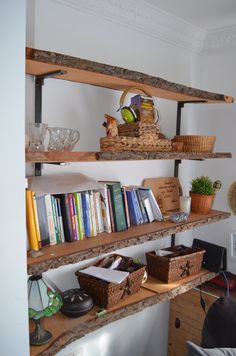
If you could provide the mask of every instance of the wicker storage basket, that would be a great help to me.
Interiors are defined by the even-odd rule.
[[[205,250],[197,247],[192,248],[188,248],[184,246],[180,245],[164,249],[167,251],[172,251],[173,254],[165,256],[157,256],[154,251],[146,253],[148,273],[153,276],[168,283],[182,279],[197,273],[200,271]]]
[[[128,277],[120,284],[110,283],[92,276],[76,271],[75,273],[77,277],[81,288],[87,291],[91,295],[93,299],[95,304],[101,307],[105,308],[109,308],[115,305],[127,297],[139,291],[141,285],[145,270],[145,266],[144,265],[133,262],[132,258],[121,256],[124,259],[134,267],[134,271],[130,273]],[[113,256],[118,256],[117,254]]]
[[[119,136],[140,137],[138,136],[145,135],[151,135],[149,134],[156,136],[156,138],[158,138],[157,134],[159,134],[160,130],[160,129],[159,125],[152,123],[147,123],[140,121],[129,124],[122,124],[118,125],[118,132]]]
[[[104,137],[100,139],[100,143],[101,151],[106,152],[116,152],[133,151],[133,152],[137,151],[162,152],[167,151],[171,151],[171,141],[164,139],[158,139],[158,136],[154,137],[153,135],[144,135],[139,137],[120,136],[114,137]]]
[[[213,150],[216,138],[215,136],[210,136],[190,135],[180,135],[174,137],[173,142],[183,142],[183,151],[186,152],[192,152],[211,153]]]

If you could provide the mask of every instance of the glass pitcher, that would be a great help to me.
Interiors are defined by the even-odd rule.
[[[72,151],[75,145],[78,141],[80,137],[79,131],[74,129],[70,129],[57,127],[48,127],[47,129],[49,133],[49,136],[48,151]]]

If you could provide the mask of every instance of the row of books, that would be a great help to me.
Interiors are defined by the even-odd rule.
[[[90,190],[86,191],[62,194],[48,194],[37,196],[32,190],[26,189],[26,207],[27,229],[30,249],[37,250],[46,245],[53,245],[65,242],[70,242],[78,240],[82,240],[87,237],[92,237],[103,232],[116,232],[126,230],[131,225],[137,225],[150,222],[154,220],[162,221],[162,214],[151,189],[146,187],[122,186],[120,182],[103,182],[103,187],[96,190]]]

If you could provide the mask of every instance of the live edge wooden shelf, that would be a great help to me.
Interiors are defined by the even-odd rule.
[[[88,162],[105,161],[128,160],[193,160],[200,160],[222,158],[231,158],[231,153],[225,152],[227,153],[197,153],[175,152],[146,152],[140,151],[142,152],[26,152],[26,162],[37,163],[49,163],[72,162]]]
[[[134,245],[141,244],[145,242],[160,239],[171,234],[178,233],[229,218],[230,213],[213,210],[209,214],[205,215],[191,213],[189,218],[186,222],[178,223],[174,223],[170,221],[156,222],[131,227],[127,230],[121,232],[109,233],[102,233],[94,237],[85,239],[81,241],[76,241],[69,243],[65,243],[57,245],[45,247],[43,249],[43,255],[35,258],[31,257],[28,257],[28,274],[36,274],[41,273],[49,269],[56,268],[60,266],[78,262],[84,260],[119,249]]]
[[[142,73],[136,71],[96,62],[67,55],[31,48],[26,48],[26,73],[33,75],[44,75],[57,70],[65,72],[59,75],[54,75],[55,78],[93,85],[122,91],[131,86],[139,86],[149,91],[152,96],[176,101],[189,102],[220,103],[233,103],[233,97],[196,89],[180,84],[173,83],[163,79]]]
[[[95,314],[99,307],[95,306],[87,315],[75,319],[69,318],[61,314],[60,312],[49,318],[45,318],[45,326],[47,330],[52,330],[53,334],[52,340],[48,344],[37,347],[33,345],[30,350],[30,355],[33,356],[39,355],[44,356],[52,356],[72,342],[91,332],[96,330],[110,323],[141,311],[148,307],[171,299],[215,277],[215,273],[202,269],[199,273],[176,282],[167,284],[155,278],[149,276],[147,282],[141,287],[140,291],[134,294],[107,311],[105,315],[99,317]]]

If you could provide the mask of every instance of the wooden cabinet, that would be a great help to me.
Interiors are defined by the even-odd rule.
[[[176,101],[180,104],[195,102],[204,103],[233,103],[233,98],[225,95],[203,91],[167,81],[160,78],[122,68],[107,65],[69,56],[30,48],[26,49],[26,73],[35,76],[39,81],[51,74],[56,78],[118,90],[124,90],[130,86],[137,86],[147,90],[154,96]],[[138,226],[133,226],[126,231],[109,234],[103,233],[94,238],[55,246],[45,247],[43,255],[37,258],[28,257],[28,274],[40,273],[50,268],[56,268],[65,264],[78,262],[107,252],[157,239],[228,218],[230,214],[226,212],[212,211],[207,215],[191,214],[187,221],[177,224],[170,222],[155,222]],[[185,279],[180,282],[167,285],[156,279],[156,291],[141,288],[140,292],[128,298],[111,310],[102,318],[96,316],[96,308],[82,318],[71,320],[59,314],[55,315],[46,321],[54,330],[53,340],[48,345],[37,347],[32,347],[30,352],[34,355],[44,355],[55,354],[65,345],[94,330],[113,321],[137,312],[149,306],[175,297],[212,278],[215,274],[202,270],[199,274]],[[146,160],[150,159],[163,160],[199,160],[223,158],[231,158],[231,153],[202,153],[166,152],[116,152],[112,153],[106,152],[39,152],[26,154],[26,161],[31,163],[70,162],[92,162],[99,161],[101,165],[104,160]]]
[[[200,301],[200,291],[197,289],[193,289],[193,290],[178,296],[170,302],[169,330],[168,349],[168,356],[173,356],[186,355],[187,351],[186,346],[186,341],[191,341],[200,346],[201,340],[201,336],[203,323],[205,318],[205,314],[201,306]],[[206,306],[206,312],[214,301],[217,299],[217,296],[203,292],[202,293]]]

